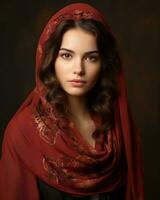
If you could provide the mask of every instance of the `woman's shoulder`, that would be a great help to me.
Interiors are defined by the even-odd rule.
[[[4,134],[4,140],[10,140],[10,142],[15,143],[13,144],[17,146],[20,145],[26,146],[26,148],[31,147],[29,146],[39,149],[41,143],[41,146],[45,146],[45,144],[52,144],[54,141],[53,132],[54,132],[56,136],[58,131],[59,132],[63,125],[63,123],[60,123],[55,117],[45,114],[39,113],[37,109],[32,106],[28,106],[18,111],[9,122]]]
[[[39,137],[36,131],[36,127],[33,122],[33,111],[32,113],[29,107],[27,107],[22,110],[18,111],[12,118],[8,124],[5,131],[2,146],[2,162],[3,162],[8,159],[8,155],[13,160],[13,164],[16,161],[15,165],[18,166],[22,165],[27,167],[30,171],[33,167],[31,166],[34,166],[38,171],[38,165],[35,165],[35,161],[37,158],[37,163],[39,163],[43,161],[43,146]],[[42,169],[41,167],[40,170]]]
[[[28,107],[26,108],[25,108],[19,112],[18,112],[12,117],[7,126],[5,130],[4,136],[4,140],[8,138],[13,141],[15,142],[13,143],[18,142],[19,138],[21,141],[22,137],[24,139],[27,135],[34,127],[34,114],[32,110]]]

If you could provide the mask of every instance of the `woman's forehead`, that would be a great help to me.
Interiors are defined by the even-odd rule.
[[[74,51],[80,49],[83,51],[96,51],[97,49],[97,42],[96,37],[92,34],[86,31],[81,28],[74,28],[65,32],[62,38],[61,48],[66,48]]]

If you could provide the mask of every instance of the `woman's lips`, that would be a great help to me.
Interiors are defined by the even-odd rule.
[[[68,81],[73,85],[71,86],[78,87],[82,87],[86,82],[87,81],[75,79],[73,80]]]

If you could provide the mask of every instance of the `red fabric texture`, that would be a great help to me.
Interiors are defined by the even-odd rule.
[[[81,3],[75,3],[64,8],[55,14],[49,21],[41,35],[37,49],[36,62],[36,86],[7,126],[3,142],[2,155],[0,163],[0,199],[5,200],[39,200],[39,194],[36,181],[37,177],[46,183],[62,191],[75,195],[82,196],[98,194],[113,191],[118,189],[126,183],[125,200],[144,200],[143,179],[143,175],[141,154],[139,133],[135,128],[129,111],[125,83],[122,67],[118,80],[118,87],[119,95],[114,108],[115,114],[115,125],[114,129],[108,132],[107,137],[102,133],[100,138],[96,143],[96,149],[85,142],[76,128],[68,121],[60,120],[57,116],[53,109],[45,100],[46,89],[40,81],[39,76],[44,55],[44,50],[46,42],[50,36],[54,31],[57,24],[66,19],[93,19],[99,21],[110,31],[106,21],[99,11],[87,4]],[[41,116],[36,109],[39,100],[41,100],[45,111]],[[94,119],[95,124],[101,123],[96,119]]]

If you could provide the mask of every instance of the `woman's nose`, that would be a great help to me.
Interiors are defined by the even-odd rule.
[[[85,74],[84,65],[83,59],[79,59],[81,58],[77,59],[76,59],[74,63],[74,70],[73,68],[74,74],[82,75],[81,76]]]

